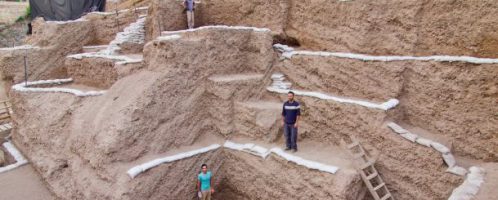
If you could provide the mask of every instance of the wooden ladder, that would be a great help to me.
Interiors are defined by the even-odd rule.
[[[6,101],[0,101],[0,121],[9,120],[10,122],[11,117],[12,109],[9,101],[8,100]]]
[[[375,160],[370,158],[360,143],[356,140],[352,138],[352,143],[347,144],[345,143],[348,150],[352,156],[354,160],[355,166],[357,170],[360,174],[362,179],[375,200],[395,200],[392,196],[385,183],[378,172],[374,166]]]

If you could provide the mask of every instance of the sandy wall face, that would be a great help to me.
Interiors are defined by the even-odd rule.
[[[332,57],[310,56],[303,56],[295,55],[290,60],[286,60],[277,63],[276,68],[286,75],[286,80],[293,82],[293,89],[304,89],[314,91],[319,91],[340,96],[367,99],[375,102],[382,103],[392,98],[396,98],[401,91],[402,87],[402,78],[401,74],[405,68],[411,64],[404,62],[365,62],[349,59],[343,59]]]
[[[90,23],[87,21],[80,21],[68,23],[45,22],[40,19],[33,21],[33,35],[27,39],[27,43],[32,46],[24,48],[0,50],[0,64],[2,68],[5,79],[16,83],[24,79],[24,56],[27,56],[28,80],[36,80],[54,78],[68,78],[64,68],[65,56],[74,53],[81,51],[82,45],[90,41],[93,34],[92,29],[89,29]]]
[[[28,73],[29,80],[34,80],[60,78],[67,78],[67,74],[64,63],[67,55],[78,53],[82,51],[82,46],[89,44],[107,44],[115,38],[117,32],[122,30],[137,19],[138,15],[142,14],[145,10],[140,10],[136,13],[132,11],[119,13],[118,18],[119,28],[116,23],[116,15],[111,15],[103,13],[91,13],[83,18],[75,21],[59,22],[46,22],[40,18],[33,21],[33,34],[26,39],[26,43],[36,48],[0,50],[0,61],[3,73],[4,79],[15,82],[24,81],[24,56],[27,55]]]
[[[498,119],[495,115],[498,111],[495,105],[497,95],[498,81],[496,64],[474,64],[462,62],[428,62],[422,61],[366,62],[358,60],[332,57],[308,56],[294,56],[289,60],[285,60],[277,64],[275,70],[283,72],[296,89],[323,92],[336,95],[373,101],[381,103],[391,98],[397,98],[401,101],[399,107],[390,115],[391,119],[403,121],[449,139],[455,151],[459,155],[487,161],[496,161],[496,136],[492,131],[497,129]]]
[[[268,1],[253,0],[241,2],[234,0],[206,0],[199,4],[197,11],[197,25],[225,24],[230,25],[246,25],[271,28],[274,33],[294,38],[306,49],[342,51],[382,55],[431,55],[435,54],[466,55],[484,57],[498,57],[498,35],[495,14],[498,10],[498,3],[492,0],[480,1],[452,1],[428,2],[412,0],[406,1],[389,1],[385,0],[377,1],[359,0],[344,2],[339,1],[309,0],[290,0]],[[177,30],[186,28],[186,18],[181,5],[174,1],[157,1],[152,1],[152,14],[162,21],[162,30]],[[153,29],[157,29],[160,24],[154,23]]]
[[[117,33],[122,32],[125,27],[134,22],[138,19],[139,15],[145,14],[147,10],[134,10],[132,9],[126,12],[119,12],[116,14],[111,12],[107,13],[90,13],[84,17],[90,21],[91,21],[92,27],[95,33],[93,40],[88,44],[95,45],[104,45],[110,42],[115,39]]]
[[[116,82],[118,78],[118,74],[115,65],[115,61],[113,60],[101,58],[84,58],[80,60],[74,59],[66,59],[65,65],[68,75],[76,81],[76,83],[83,84],[87,86],[95,87],[100,88],[109,88],[112,84]]]
[[[270,28],[274,34],[282,34],[287,24],[287,15],[291,2],[287,0],[274,0],[270,1],[266,0],[257,0],[245,1],[242,3],[238,0],[206,0],[197,5],[197,11],[194,13],[198,15],[197,22],[198,26],[218,24],[227,25],[234,25],[249,26]]]
[[[306,169],[288,162],[276,156],[270,156],[264,160],[259,157],[248,154],[225,150],[224,164],[219,171],[223,178],[217,194],[214,197],[221,199],[336,199],[340,200],[353,199],[361,199],[360,195],[362,190],[366,190],[358,174],[352,170],[346,171],[342,171],[337,174],[332,174]]]
[[[486,57],[497,57],[498,53],[495,45],[498,37],[495,15],[491,14],[498,10],[498,4],[493,1],[448,1],[428,2],[412,0],[408,1],[371,1],[363,0],[347,2],[330,2],[311,0],[293,1],[289,18],[289,25],[286,30],[287,34],[299,39],[303,45],[319,50],[324,49],[338,51],[348,51],[373,54],[397,54],[404,55],[408,54],[423,55],[441,54],[481,56]]]
[[[151,1],[148,12],[149,16],[146,22],[146,42],[154,39],[160,35],[162,31],[167,31],[184,30],[187,26],[186,15],[183,11],[184,9],[182,3],[177,1],[171,0],[165,1]]]
[[[153,153],[163,152],[171,147],[191,144],[202,134],[219,134],[217,122],[212,119],[208,108],[228,109],[219,104],[212,102],[207,91],[208,77],[217,74],[228,74],[250,72],[260,72],[267,68],[272,59],[271,48],[271,37],[266,33],[256,33],[250,30],[236,31],[222,30],[218,31],[207,30],[197,33],[184,33],[179,40],[157,40],[145,46],[145,53],[146,69],[118,80],[108,91],[105,98],[92,99],[92,103],[83,106],[77,113],[78,120],[73,124],[74,133],[80,142],[75,148],[95,166],[120,160],[128,161],[133,160],[147,152]],[[95,130],[90,133],[84,130]],[[92,105],[102,105],[102,107],[96,107]]]
[[[222,166],[226,164],[223,150],[220,149],[215,151],[172,163],[168,164],[164,164],[158,167],[152,169],[130,181],[129,181],[127,189],[129,190],[121,191],[125,193],[122,198],[135,200],[146,199],[155,199],[159,200],[166,199],[197,199],[196,186],[197,176],[200,172],[201,164],[206,163],[213,175],[214,183],[213,187],[217,189],[224,176],[221,170]]]
[[[497,105],[498,91],[498,68],[497,64],[477,65],[462,63],[441,63],[430,62],[413,64],[403,72],[404,82],[403,93],[400,94],[400,109],[404,112],[406,120],[411,124],[428,129],[432,132],[450,137],[455,154],[480,160],[498,162],[498,142],[496,132],[498,128],[498,109]]]
[[[377,159],[376,166],[394,197],[401,199],[444,199],[448,197],[454,188],[460,184],[463,178],[444,172],[447,168],[438,152],[426,147],[408,142],[384,126],[384,121],[389,117],[385,111],[367,108],[361,106],[344,104],[307,97],[298,96],[297,100],[301,103],[302,115],[299,131],[299,141],[309,140],[338,146],[341,140],[350,136],[357,138],[364,147]],[[282,100],[286,97],[282,95]]]

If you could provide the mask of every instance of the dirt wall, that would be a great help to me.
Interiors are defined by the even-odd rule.
[[[496,131],[498,127],[498,106],[498,65],[494,64],[477,65],[464,63],[442,63],[429,62],[425,63],[414,63],[403,72],[403,91],[399,97],[401,101],[400,108],[405,114],[404,120],[416,126],[424,128],[434,133],[450,138],[453,150],[452,151],[458,155],[490,162],[498,162],[498,141]]]
[[[290,163],[276,156],[271,156],[264,160],[259,157],[243,153],[225,150],[224,163],[220,170],[223,177],[219,191],[214,197],[220,199],[238,199],[242,200],[257,199],[324,199],[351,200],[362,199],[362,190],[366,190],[358,174],[352,170],[348,171],[342,171],[336,174],[331,174],[313,170],[305,169],[301,166]]]
[[[496,64],[475,64],[460,62],[436,62],[414,61],[379,62],[366,62],[358,60],[332,57],[306,56],[295,56],[291,59],[283,61],[276,65],[276,70],[284,73],[288,79],[294,84],[296,89],[325,92],[331,94],[373,101],[381,103],[391,98],[396,98],[400,100],[399,110],[390,117],[396,120],[403,121],[447,138],[450,142],[455,154],[486,161],[496,161],[498,156],[496,135],[493,130],[497,129],[498,119],[495,115],[498,111],[496,106],[496,100],[498,96],[498,69]]]
[[[197,26],[217,24],[234,25],[245,25],[270,28],[274,33],[294,38],[304,47],[308,49],[351,52],[382,55],[431,55],[435,54],[464,55],[483,57],[498,57],[498,34],[495,14],[498,10],[498,2],[491,0],[481,1],[477,0],[467,1],[461,0],[457,1],[447,0],[435,2],[430,1],[404,0],[391,1],[383,0],[377,1],[359,0],[343,2],[339,1],[313,0],[289,0],[267,1],[253,0],[241,2],[236,0],[204,0],[198,7],[196,13]],[[186,29],[186,18],[182,12],[183,8],[175,0],[165,1],[153,0],[151,6],[151,13],[162,21],[162,30],[181,29]],[[152,28],[160,27],[157,23]]]
[[[126,12],[110,13],[90,13],[84,17],[90,21],[91,21],[92,27],[95,33],[91,41],[86,45],[104,45],[108,44],[115,39],[117,33],[123,31],[125,27],[134,22],[136,22],[139,16],[146,13],[146,10],[137,10],[135,13],[134,9]]]
[[[69,77],[73,78],[77,84],[82,84],[88,86],[105,89],[110,87],[114,83],[118,80],[118,72],[115,65],[115,60],[108,59],[102,58],[82,58],[81,60],[68,58],[65,62],[65,67],[67,71]]]
[[[178,147],[194,143],[202,135],[210,134],[219,135],[216,122],[210,116],[207,106],[229,109],[210,101],[207,89],[208,78],[216,74],[261,73],[268,69],[272,61],[271,37],[268,32],[255,32],[251,30],[204,30],[197,33],[185,33],[176,41],[158,40],[148,44],[145,48],[145,58],[147,67],[119,79],[113,84],[104,96],[85,98],[75,97],[68,94],[29,94],[15,93],[14,97],[16,127],[14,139],[23,152],[31,161],[55,194],[64,199],[100,199],[104,198],[119,199],[134,199],[170,197],[177,194],[189,195],[184,192],[192,187],[178,188],[178,193],[171,194],[165,190],[154,188],[144,189],[143,179],[129,184],[123,163],[128,163],[147,155],[156,155]],[[172,176],[181,177],[183,173],[169,173],[147,178],[148,182],[158,184],[158,188],[169,187],[176,182],[168,182]],[[185,185],[192,183],[188,180],[184,180]],[[51,145],[46,150],[44,145]],[[37,113],[30,116],[30,112]],[[195,52],[206,52],[201,54]]]
[[[306,97],[298,97],[297,100],[301,103],[302,111],[299,133],[299,141],[313,141],[338,146],[341,140],[352,136],[358,139],[365,148],[377,159],[376,166],[394,197],[398,199],[446,199],[451,193],[453,189],[463,181],[461,177],[445,172],[447,168],[444,163],[439,152],[429,148],[409,142],[385,127],[384,122],[388,119],[388,115],[385,111],[358,106]],[[280,95],[281,102],[287,97]]]

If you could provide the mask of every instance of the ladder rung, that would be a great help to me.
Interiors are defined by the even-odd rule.
[[[386,200],[390,198],[391,198],[391,194],[389,193],[386,194],[386,195],[381,198],[381,200]]]
[[[355,142],[352,143],[347,146],[348,149],[354,148],[354,147],[359,145],[359,143],[355,141]]]
[[[367,180],[370,180],[374,178],[379,174],[375,171],[375,172],[371,174],[366,177]]]
[[[382,183],[380,184],[373,189],[376,191],[386,185],[384,184],[386,183]]]
[[[369,161],[364,164],[360,166],[360,169],[363,170],[373,165],[373,162],[371,161]]]

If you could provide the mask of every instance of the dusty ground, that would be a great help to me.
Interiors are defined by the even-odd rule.
[[[483,184],[479,192],[475,198],[477,200],[491,200],[496,198],[496,188],[498,188],[498,164],[496,163],[487,163],[480,166],[483,167],[486,171],[485,181]]]
[[[23,200],[27,199],[38,200],[53,200],[54,197],[49,191],[42,181],[40,177],[31,165],[26,165],[5,173],[0,174],[0,191],[2,199],[17,200]]]

